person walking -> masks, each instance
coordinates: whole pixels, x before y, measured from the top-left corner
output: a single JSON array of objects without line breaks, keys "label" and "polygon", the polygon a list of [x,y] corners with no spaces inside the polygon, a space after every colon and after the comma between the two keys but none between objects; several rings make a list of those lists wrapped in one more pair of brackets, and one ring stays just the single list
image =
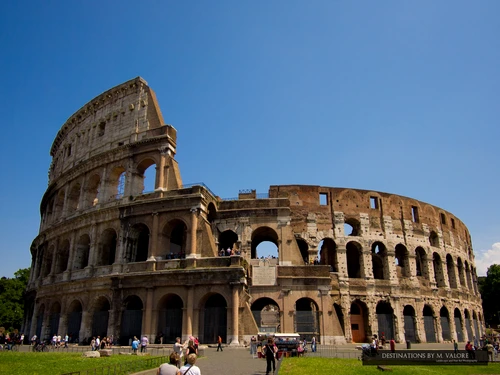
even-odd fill
[{"label": "person walking", "polygon": [[220,351],[223,351],[222,346],[222,338],[219,334],[218,339],[217,353],[219,350],[220,348]]},{"label": "person walking", "polygon": [[276,359],[276,354],[278,350],[272,338],[268,338],[268,343],[264,346],[263,350],[265,355],[267,367],[266,368],[266,375],[269,375],[272,366],[273,373],[275,372],[276,366],[275,357]]},{"label": "person walking", "polygon": [[181,338],[177,336],[175,344],[173,345],[173,349],[174,353],[178,354],[178,358],[179,358],[177,366],[178,367],[180,368],[181,366],[182,361],[184,353],[184,347],[186,347],[182,344],[181,343]]},{"label": "person walking", "polygon": [[137,354],[138,347],[140,342],[139,341],[137,337],[135,335],[134,338],[132,342],[132,349],[134,354]]},{"label": "person walking", "polygon": [[147,351],[148,341],[148,340],[147,336],[143,336],[141,340],[141,353]]}]

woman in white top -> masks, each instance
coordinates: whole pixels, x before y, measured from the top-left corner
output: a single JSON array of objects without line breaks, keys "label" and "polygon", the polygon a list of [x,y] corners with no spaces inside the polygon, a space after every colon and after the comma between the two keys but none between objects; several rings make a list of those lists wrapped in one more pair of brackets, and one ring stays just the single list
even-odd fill
[{"label": "woman in white top", "polygon": [[187,356],[187,364],[181,367],[180,370],[180,375],[201,375],[201,370],[195,364],[197,358],[196,354],[192,353]]}]

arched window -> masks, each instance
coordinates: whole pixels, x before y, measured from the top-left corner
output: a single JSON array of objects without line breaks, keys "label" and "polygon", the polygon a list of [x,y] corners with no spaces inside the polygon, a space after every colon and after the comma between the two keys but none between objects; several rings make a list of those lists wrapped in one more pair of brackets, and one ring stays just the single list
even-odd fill
[{"label": "arched window", "polygon": [[362,264],[363,266],[362,257],[362,250],[361,245],[356,242],[350,241],[352,242],[347,243],[346,247],[347,269],[348,273],[348,277],[353,278],[362,278]]},{"label": "arched window", "polygon": [[[278,236],[276,232],[271,228],[263,226],[258,228],[252,232],[251,253],[251,258],[253,259],[260,258],[261,256],[257,249],[260,248],[260,244],[264,242],[268,242],[267,247],[272,248],[272,243],[276,249],[276,255],[278,255],[279,248],[278,247]],[[270,249],[267,250],[270,251]]]}]

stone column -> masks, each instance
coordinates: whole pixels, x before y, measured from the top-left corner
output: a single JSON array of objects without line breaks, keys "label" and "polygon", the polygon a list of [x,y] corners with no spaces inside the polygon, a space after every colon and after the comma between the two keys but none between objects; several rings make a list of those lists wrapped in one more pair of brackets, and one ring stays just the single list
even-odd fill
[{"label": "stone column", "polygon": [[144,322],[142,335],[146,335],[150,340],[155,338],[154,337],[152,333],[151,320],[153,302],[154,294],[154,289],[152,288],[147,288],[146,299],[145,309],[143,311],[143,322]]},{"label": "stone column", "polygon": [[54,242],[54,247],[52,255],[52,259],[51,268],[49,275],[49,276],[53,276],[55,274],[55,270],[57,261],[57,254],[59,246],[59,239],[56,239],[55,244]]},{"label": "stone column", "polygon": [[429,281],[432,288],[437,288],[437,282],[435,278],[434,267],[432,256],[432,254],[431,253],[431,257],[427,259],[427,269]]},{"label": "stone column", "polygon": [[230,336],[231,346],[239,346],[239,296],[240,284],[240,282],[232,283],[232,335]]},{"label": "stone column", "polygon": [[91,312],[87,311],[84,310],[82,313],[82,317],[79,334],[80,341],[84,339],[85,338],[90,337],[92,333],[91,321],[92,315],[91,317]]},{"label": "stone column", "polygon": [[338,246],[336,252],[337,257],[337,261],[339,277],[342,278],[348,278],[347,266],[346,249],[345,245],[341,246]]},{"label": "stone column", "polygon": [[76,239],[76,231],[73,231],[70,239],[70,243],[68,260],[67,269],[64,271],[63,276],[63,280],[66,281],[70,279],[71,277],[71,272],[73,269],[74,258],[76,250],[76,243],[75,245]]},{"label": "stone column", "polygon": [[196,258],[198,257],[197,252],[197,238],[196,233],[197,235],[198,219],[198,213],[199,211],[197,207],[193,207],[190,211],[191,211],[191,221],[190,242],[191,245],[188,249],[188,253],[186,254],[186,258]]},{"label": "stone column", "polygon": [[192,335],[193,335],[193,321],[194,299],[194,287],[192,286],[188,286],[187,295],[187,303],[186,320],[187,324],[186,325],[186,333],[188,337]]},{"label": "stone column", "polygon": [[61,312],[59,320],[59,325],[58,334],[62,336],[63,337],[67,332],[68,316],[69,315],[64,312]]},{"label": "stone column", "polygon": [[[444,341],[443,339],[442,332],[441,319],[440,315],[436,316],[434,316],[435,327],[436,331],[436,339],[437,343],[440,343]],[[440,313],[438,311],[437,314],[439,314]]]},{"label": "stone column", "polygon": [[93,224],[91,227],[90,236],[90,246],[89,257],[88,266],[94,267],[96,265],[97,261],[96,257],[99,250],[97,247],[98,247],[97,234],[97,225]]},{"label": "stone column", "polygon": [[395,262],[396,262],[395,250],[387,250],[387,264],[388,278],[391,282],[392,283],[397,283],[398,281],[396,266]]},{"label": "stone column", "polygon": [[127,234],[128,228],[128,223],[122,222],[120,227],[120,231],[117,236],[117,249],[115,257],[115,261],[113,265],[113,272],[120,273],[122,269],[122,266],[124,262],[124,258],[126,243],[125,238]]},{"label": "stone column", "polygon": [[166,165],[166,158],[168,154],[168,147],[162,147],[159,149],[160,153],[160,163],[158,171],[158,179],[157,183],[156,190],[167,190],[168,187],[166,183],[166,178],[165,178],[167,174],[165,173]]},{"label": "stone column", "polygon": [[151,260],[155,259],[158,255],[157,253],[158,231],[159,222],[158,216],[159,216],[158,212],[153,212],[152,214],[153,218],[153,222],[151,235],[150,238],[149,250],[148,259],[151,258]]},{"label": "stone column", "polygon": [[372,254],[370,250],[363,250],[361,255],[360,256],[360,274],[361,278],[369,279],[373,279],[373,271]]}]

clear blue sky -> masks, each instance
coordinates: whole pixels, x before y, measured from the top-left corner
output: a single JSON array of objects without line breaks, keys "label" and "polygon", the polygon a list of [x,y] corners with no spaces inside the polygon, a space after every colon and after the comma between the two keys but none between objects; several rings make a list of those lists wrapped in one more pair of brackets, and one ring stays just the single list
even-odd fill
[{"label": "clear blue sky", "polygon": [[500,262],[499,142],[500,96],[500,1],[490,1],[251,1],[24,1],[4,0],[0,17],[1,55],[0,115],[3,142],[0,150],[3,169],[0,193],[2,200],[0,215],[0,276],[12,277],[16,270],[30,266],[30,245],[40,229],[39,203],[46,188],[52,140],[68,117],[100,93],[140,74],[156,92],[166,122],[178,129],[178,159],[184,183],[204,182],[221,197],[235,197],[240,189],[255,189],[263,194],[272,184],[306,184],[370,189],[408,196],[442,207],[458,216],[471,230],[479,273],[484,274],[484,263]]}]

